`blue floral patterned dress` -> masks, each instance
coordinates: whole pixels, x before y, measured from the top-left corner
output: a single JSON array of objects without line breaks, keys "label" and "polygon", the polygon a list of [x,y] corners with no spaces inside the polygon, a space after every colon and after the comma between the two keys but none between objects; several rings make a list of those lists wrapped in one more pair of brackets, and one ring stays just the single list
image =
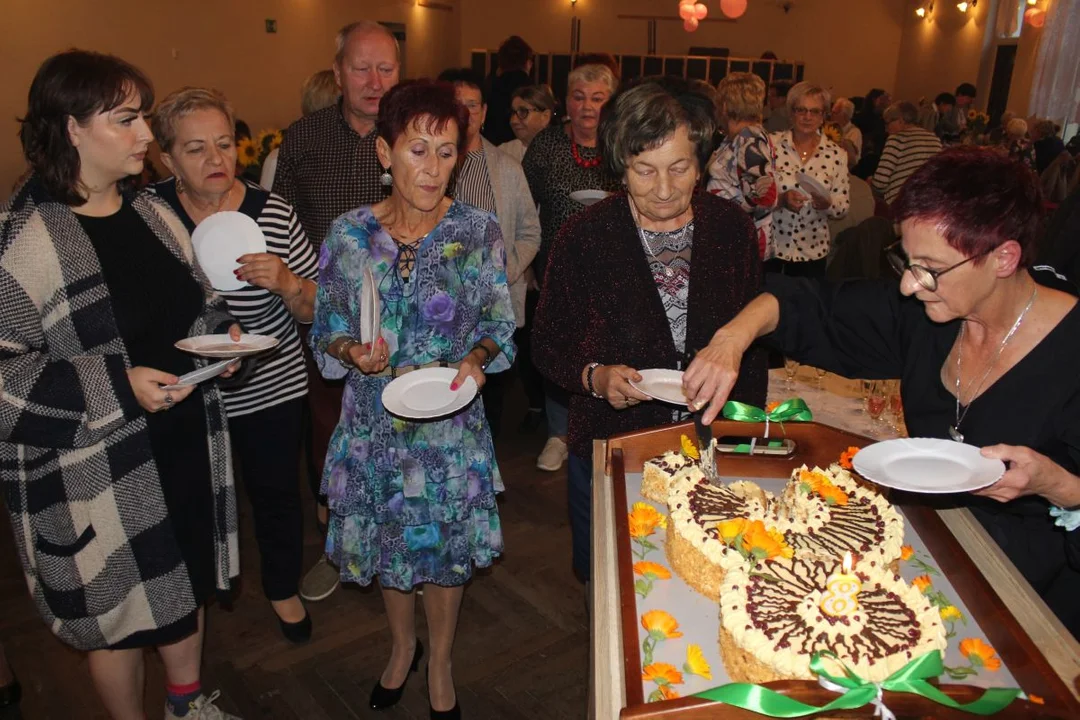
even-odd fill
[{"label": "blue floral patterned dress", "polygon": [[388,345],[391,366],[460,361],[481,338],[492,338],[502,350],[488,368],[488,373],[506,370],[513,361],[515,320],[506,281],[504,245],[496,218],[491,214],[455,201],[437,226],[421,241],[414,266],[406,282],[398,268],[399,247],[366,206],[337,218],[321,248],[319,282],[310,340],[325,378],[347,377],[341,418],[329,445],[322,484],[331,512],[326,551],[344,580],[367,585],[376,574],[382,585],[408,591],[420,583],[457,586],[470,579],[473,564],[486,568],[504,549],[495,496],[503,488],[481,399],[451,418],[432,422],[407,422],[387,413],[380,397],[390,378],[367,376],[357,370],[349,371],[324,351],[340,336],[360,338],[360,299],[365,267],[370,267],[380,289],[382,336]]}]

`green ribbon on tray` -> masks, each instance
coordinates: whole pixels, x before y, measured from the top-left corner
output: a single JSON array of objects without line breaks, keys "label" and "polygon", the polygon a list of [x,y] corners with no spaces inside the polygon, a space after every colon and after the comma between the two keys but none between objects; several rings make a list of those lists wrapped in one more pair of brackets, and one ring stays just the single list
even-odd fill
[{"label": "green ribbon on tray", "polygon": [[[813,415],[805,401],[800,398],[791,398],[779,404],[769,412],[765,410],[745,403],[734,401],[727,401],[722,409],[722,416],[727,419],[742,422],[765,423],[764,438],[769,439],[769,423],[780,423],[782,428],[784,421],[808,422],[813,420]],[[735,451],[753,454],[756,444],[755,437],[747,447],[739,446]]]},{"label": "green ribbon on tray", "polygon": [[942,674],[944,668],[940,651],[935,650],[911,661],[898,671],[880,683],[866,682],[841,663],[845,675],[833,676],[825,670],[823,657],[837,658],[831,653],[814,653],[809,667],[819,677],[819,684],[832,691],[842,693],[838,698],[820,707],[807,704],[758,685],[746,683],[732,683],[694,694],[699,698],[730,705],[772,717],[795,718],[826,711],[855,709],[871,703],[877,708],[875,716],[888,720],[894,720],[895,716],[882,702],[883,691],[911,693],[947,707],[979,715],[991,715],[1002,710],[1018,697],[1027,697],[1017,688],[988,688],[978,699],[966,704],[958,703],[927,681]]}]

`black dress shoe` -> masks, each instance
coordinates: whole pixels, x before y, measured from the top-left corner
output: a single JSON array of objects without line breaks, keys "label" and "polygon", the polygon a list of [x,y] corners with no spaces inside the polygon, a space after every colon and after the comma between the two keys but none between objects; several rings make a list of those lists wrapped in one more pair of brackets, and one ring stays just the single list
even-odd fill
[{"label": "black dress shoe", "polygon": [[0,708],[2,708],[17,704],[21,698],[21,686],[17,679],[13,674],[13,679],[11,683],[0,687]]},{"label": "black dress shoe", "polygon": [[282,633],[286,639],[295,644],[302,644],[307,642],[311,639],[312,633],[312,621],[309,613],[306,613],[304,618],[300,621],[296,622],[287,622],[279,617],[279,622]]},{"label": "black dress shoe", "polygon": [[[400,701],[409,676],[407,675],[406,679],[397,689],[387,689],[378,681],[372,691],[369,705],[372,710],[382,710],[392,707]],[[417,671],[423,652],[423,644],[417,640],[413,659],[410,668],[410,674]]]},{"label": "black dress shoe", "polygon": [[[434,709],[429,700],[429,716],[431,720],[461,720],[461,713],[459,704],[455,696],[455,704],[450,710],[440,711]],[[425,673],[426,677],[425,680],[429,686],[428,670],[426,669]],[[430,685],[428,690],[430,698]]]}]

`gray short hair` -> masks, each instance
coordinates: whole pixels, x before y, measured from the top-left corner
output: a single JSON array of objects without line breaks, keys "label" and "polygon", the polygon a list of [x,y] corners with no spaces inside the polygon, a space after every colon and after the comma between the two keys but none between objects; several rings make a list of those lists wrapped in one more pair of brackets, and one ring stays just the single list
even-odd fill
[{"label": "gray short hair", "polygon": [[385,26],[377,22],[366,20],[351,22],[339,30],[335,38],[335,63],[339,65],[343,58],[346,45],[349,38],[353,33],[368,34],[382,34],[390,39],[394,44],[398,61],[400,62],[401,55],[400,44],[394,34]]},{"label": "gray short hair", "polygon": [[548,85],[543,84],[533,85],[521,86],[512,93],[511,100],[516,99],[520,99],[541,112],[546,111],[554,112],[556,103],[552,90]]},{"label": "gray short hair", "polygon": [[899,119],[906,124],[913,125],[918,122],[919,111],[916,105],[907,101],[901,101],[894,103],[887,107],[882,116],[885,124]]},{"label": "gray short hair", "polygon": [[833,104],[834,108],[839,107],[842,113],[850,119],[854,116],[854,105],[852,101],[847,98],[840,97],[836,99]]},{"label": "gray short hair", "polygon": [[304,82],[301,93],[301,107],[302,115],[306,116],[318,111],[335,103],[340,95],[340,90],[336,82],[333,70],[326,69],[315,73]]},{"label": "gray short hair", "polygon": [[831,108],[831,93],[826,89],[807,81],[803,81],[796,84],[789,89],[786,99],[786,104],[790,113],[794,116],[794,109],[800,101],[807,97],[816,96],[821,98],[823,111],[827,113]]},{"label": "gray short hair", "polygon": [[576,83],[585,83],[602,82],[608,86],[609,92],[613,94],[616,92],[618,84],[614,74],[610,68],[605,65],[597,64],[585,64],[576,68],[569,73],[567,80],[568,94]]},{"label": "gray short hair", "polygon": [[766,93],[766,86],[764,80],[756,74],[745,72],[734,72],[725,76],[717,86],[718,105],[729,119],[740,121],[762,122]]},{"label": "gray short hair", "polygon": [[716,126],[714,101],[682,78],[665,77],[646,80],[616,94],[605,108],[599,131],[599,138],[606,167],[616,177],[623,177],[629,160],[642,152],[658,147],[671,138],[679,127],[685,127],[694,146],[699,171],[706,166]]},{"label": "gray short hair", "polygon": [[163,152],[170,153],[176,139],[178,123],[188,114],[201,110],[218,110],[226,117],[230,131],[234,126],[234,116],[233,109],[223,93],[215,89],[189,87],[185,87],[170,94],[155,108],[152,119],[152,131],[155,138]]}]

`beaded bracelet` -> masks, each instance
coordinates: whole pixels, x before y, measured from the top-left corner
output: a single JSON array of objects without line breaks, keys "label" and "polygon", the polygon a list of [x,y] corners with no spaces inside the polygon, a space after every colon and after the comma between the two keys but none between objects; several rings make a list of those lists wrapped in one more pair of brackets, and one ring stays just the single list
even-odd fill
[{"label": "beaded bracelet", "polygon": [[1056,526],[1064,527],[1066,531],[1070,532],[1080,528],[1080,509],[1075,509],[1069,510],[1056,506],[1051,506],[1049,511],[1051,515],[1056,518],[1055,523]]},{"label": "beaded bracelet", "polygon": [[348,358],[348,353],[353,346],[361,344],[360,342],[352,338],[347,338],[339,346],[336,355],[337,358],[342,365],[346,367],[352,367],[353,363]]},{"label": "beaded bracelet", "polygon": [[593,383],[594,373],[597,368],[601,366],[601,363],[597,362],[592,362],[587,367],[587,384],[590,394],[595,398],[600,399],[604,399],[604,397],[596,391]]}]

